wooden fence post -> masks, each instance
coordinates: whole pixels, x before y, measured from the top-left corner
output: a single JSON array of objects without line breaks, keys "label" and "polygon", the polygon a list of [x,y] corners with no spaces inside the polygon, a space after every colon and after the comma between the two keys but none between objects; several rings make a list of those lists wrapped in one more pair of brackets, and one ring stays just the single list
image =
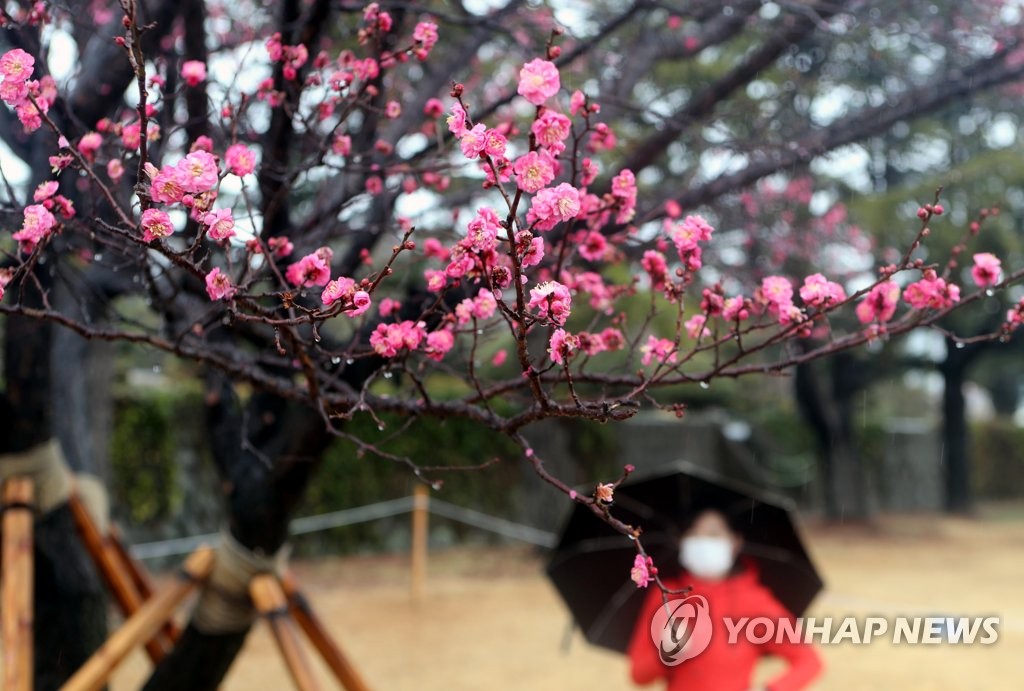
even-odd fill
[{"label": "wooden fence post", "polygon": [[415,485],[412,518],[411,551],[411,594],[413,601],[419,602],[423,595],[425,583],[428,546],[429,491],[426,485],[419,483]]}]

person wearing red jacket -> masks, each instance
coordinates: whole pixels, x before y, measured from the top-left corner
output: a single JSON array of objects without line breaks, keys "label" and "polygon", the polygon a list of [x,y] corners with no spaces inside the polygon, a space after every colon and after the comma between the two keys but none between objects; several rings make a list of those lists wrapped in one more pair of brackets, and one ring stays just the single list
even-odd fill
[{"label": "person wearing red jacket", "polygon": [[[628,650],[633,681],[638,684],[648,684],[662,679],[667,680],[667,691],[746,691],[757,688],[767,691],[795,691],[806,688],[822,671],[820,656],[810,644],[790,641],[788,636],[773,636],[761,645],[751,641],[736,625],[742,618],[766,617],[774,623],[793,616],[758,579],[756,563],[748,559],[737,559],[743,538],[731,528],[725,515],[711,508],[698,514],[681,540],[679,558],[684,571],[676,578],[663,578],[665,586],[673,590],[693,586],[691,595],[705,597],[710,621],[710,640],[706,634],[696,634],[701,624],[690,624],[693,630],[680,633],[678,624],[659,628],[653,634],[651,623],[664,601],[662,590],[651,586],[635,626]],[[753,687],[751,681],[757,661],[764,655],[778,655],[788,661],[788,668],[763,687]],[[704,650],[694,655],[684,654],[682,662],[670,665],[662,660],[662,651],[678,651],[682,640],[695,645],[708,644]],[[731,642],[727,617],[734,630]],[[668,595],[669,599],[684,597]]]}]

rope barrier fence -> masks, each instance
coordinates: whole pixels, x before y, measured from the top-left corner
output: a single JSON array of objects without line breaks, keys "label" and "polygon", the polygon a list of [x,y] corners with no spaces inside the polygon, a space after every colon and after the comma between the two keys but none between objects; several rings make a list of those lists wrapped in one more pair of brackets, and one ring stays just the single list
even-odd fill
[{"label": "rope barrier fence", "polygon": [[[431,498],[428,505],[429,513],[479,529],[533,545],[550,548],[555,545],[557,536],[553,533],[437,499]],[[298,518],[292,521],[290,531],[293,536],[319,532],[411,513],[415,507],[414,497],[408,496],[362,506],[349,508],[327,513]],[[189,554],[202,544],[215,543],[220,536],[217,532],[136,544],[129,549],[135,559],[149,560]]]}]

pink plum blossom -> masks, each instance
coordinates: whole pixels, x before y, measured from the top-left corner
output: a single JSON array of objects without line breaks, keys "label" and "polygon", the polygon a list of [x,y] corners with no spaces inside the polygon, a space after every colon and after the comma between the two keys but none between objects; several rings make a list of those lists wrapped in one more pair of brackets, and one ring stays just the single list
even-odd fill
[{"label": "pink plum blossom", "polygon": [[549,154],[544,151],[532,151],[517,159],[513,165],[513,170],[516,176],[518,187],[528,193],[535,193],[546,186],[554,179],[555,175],[553,162]]},{"label": "pink plum blossom", "polygon": [[887,322],[894,316],[901,291],[899,285],[891,280],[885,280],[873,287],[856,308],[856,314],[861,323],[867,324],[876,320],[881,323]]},{"label": "pink plum blossom", "polygon": [[549,343],[548,352],[553,362],[560,365],[565,363],[579,347],[579,340],[577,336],[570,334],[561,328],[554,330],[550,338]]},{"label": "pink plum blossom", "polygon": [[184,192],[196,194],[208,191],[217,185],[218,177],[218,168],[216,160],[213,155],[205,151],[200,150],[191,152],[176,164],[177,180]]},{"label": "pink plum blossom", "polygon": [[693,339],[699,339],[702,335],[706,333],[706,327],[707,317],[703,314],[696,314],[689,319],[683,324],[689,337]]},{"label": "pink plum blossom", "polygon": [[112,182],[116,182],[125,176],[125,167],[123,163],[121,163],[121,159],[112,159],[106,163],[106,177],[110,177]]},{"label": "pink plum blossom", "polygon": [[837,283],[829,281],[819,272],[806,277],[804,283],[799,292],[802,302],[811,307],[823,308],[841,302],[847,298],[844,289]]},{"label": "pink plum blossom", "polygon": [[[637,191],[635,177],[632,171],[628,169],[624,169],[613,178],[611,193],[616,202],[618,210],[616,216],[616,223],[625,224],[632,220],[635,214]],[[707,237],[710,238],[710,230]]]},{"label": "pink plum blossom", "polygon": [[81,137],[78,144],[78,150],[86,160],[90,162],[94,160],[97,152],[103,142],[102,135],[96,132],[89,132]]},{"label": "pink plum blossom", "polygon": [[493,316],[497,308],[497,302],[493,293],[488,289],[481,289],[476,297],[463,299],[456,307],[455,312],[456,318],[459,325],[465,325],[474,320],[486,320]]},{"label": "pink plum blossom", "polygon": [[981,288],[987,288],[996,285],[1002,278],[1001,262],[998,257],[991,253],[978,253],[973,256],[974,265],[971,270],[972,276],[976,284]]},{"label": "pink plum blossom", "polygon": [[666,364],[674,364],[677,359],[677,352],[675,344],[672,340],[665,338],[661,338],[651,335],[649,335],[646,343],[640,348],[642,356],[641,361],[645,367],[655,361],[658,365]]},{"label": "pink plum blossom", "polygon": [[484,151],[487,141],[487,127],[482,124],[478,124],[473,127],[464,131],[460,138],[460,148],[465,157],[472,159],[478,158]]},{"label": "pink plum blossom", "polygon": [[608,246],[605,238],[599,231],[588,231],[584,237],[582,242],[578,245],[578,251],[581,256],[591,262],[598,262],[603,260]]},{"label": "pink plum blossom", "polygon": [[566,286],[556,281],[549,281],[540,284],[530,290],[530,299],[527,306],[543,319],[549,319],[559,325],[563,326],[571,311],[571,294]]},{"label": "pink plum blossom", "polygon": [[144,242],[151,242],[156,239],[167,237],[173,233],[174,229],[170,218],[168,214],[160,209],[150,208],[144,211],[141,218],[141,227],[143,231],[142,238]]},{"label": "pink plum blossom", "polygon": [[212,301],[221,300],[229,300],[233,298],[236,292],[236,288],[231,282],[229,277],[216,266],[205,276],[206,290],[209,297]]},{"label": "pink plum blossom", "polygon": [[688,215],[680,223],[667,218],[664,222],[664,231],[675,246],[679,257],[689,271],[695,271],[702,267],[702,251],[701,244],[710,241],[714,229],[701,215]]},{"label": "pink plum blossom", "polygon": [[394,357],[403,350],[414,350],[418,348],[425,336],[424,326],[422,322],[413,322],[408,320],[398,323],[383,323],[378,325],[370,337],[370,344],[376,353],[384,357]]},{"label": "pink plum blossom", "polygon": [[440,361],[451,350],[454,345],[455,339],[454,333],[449,329],[441,329],[430,333],[426,337],[426,342],[423,351],[431,360]]},{"label": "pink plum blossom", "polygon": [[413,40],[417,42],[417,46],[414,50],[416,57],[421,61],[426,60],[431,50],[437,42],[439,37],[437,24],[427,21],[421,21],[416,24],[412,36]]},{"label": "pink plum blossom", "polygon": [[329,248],[323,247],[303,257],[297,262],[291,264],[287,269],[285,275],[286,279],[296,287],[326,286],[330,279],[330,263],[333,253]]},{"label": "pink plum blossom", "polygon": [[467,131],[467,115],[465,110],[460,103],[456,103],[452,106],[452,110],[446,121],[448,127],[451,133],[456,137],[462,137]]},{"label": "pink plum blossom", "polygon": [[205,214],[203,218],[203,222],[208,228],[208,236],[215,241],[223,241],[235,236],[234,223],[234,219],[230,209],[222,208]]},{"label": "pink plum blossom", "polygon": [[638,588],[646,588],[654,579],[658,569],[654,567],[652,558],[637,554],[635,557],[633,566],[630,572],[630,578],[636,584]]},{"label": "pink plum blossom", "polygon": [[17,84],[22,84],[31,77],[34,67],[34,58],[27,52],[19,48],[15,48],[4,53],[0,58],[0,74],[4,79],[5,82],[9,82]]},{"label": "pink plum blossom", "polygon": [[254,153],[245,144],[237,143],[228,147],[225,153],[225,162],[229,171],[235,175],[241,177],[251,173],[255,170],[256,159]]},{"label": "pink plum blossom", "polygon": [[[1006,328],[1010,331],[1016,330],[1024,321],[1024,298],[1021,298],[1014,306],[1007,311],[1006,316]],[[0,281],[2,281],[3,274],[0,272]]]},{"label": "pink plum blossom", "polygon": [[541,230],[552,230],[558,223],[574,219],[580,212],[581,207],[579,191],[568,183],[562,183],[553,188],[545,188],[538,191],[533,200],[527,215],[527,222]]},{"label": "pink plum blossom", "polygon": [[781,314],[788,311],[793,299],[793,287],[789,279],[779,276],[769,276],[762,279],[761,285],[756,294],[760,301],[768,307],[769,311],[775,314]]},{"label": "pink plum blossom", "polygon": [[525,64],[520,71],[519,78],[518,93],[535,106],[543,105],[548,99],[556,94],[560,87],[560,77],[557,67],[551,62],[537,58]]},{"label": "pink plum blossom", "polygon": [[207,78],[206,64],[201,61],[191,60],[183,63],[181,69],[181,74],[187,85],[191,87],[196,87]]},{"label": "pink plum blossom", "polygon": [[12,235],[13,239],[19,242],[20,251],[24,253],[32,253],[36,247],[53,229],[56,225],[56,218],[43,204],[34,204],[26,207],[23,213],[23,223],[20,230]]},{"label": "pink plum blossom", "polygon": [[722,309],[722,318],[728,322],[743,321],[749,318],[751,307],[749,301],[741,296],[736,296],[725,299]]},{"label": "pink plum blossom", "polygon": [[576,115],[584,108],[586,97],[584,93],[578,89],[573,92],[570,98],[570,112],[572,115]]},{"label": "pink plum blossom", "polygon": [[668,271],[667,262],[664,254],[656,250],[646,250],[641,260],[641,266],[647,273],[651,281],[651,287],[655,290],[662,290],[665,286],[668,279]]},{"label": "pink plum blossom", "polygon": [[934,270],[927,269],[921,279],[907,286],[903,294],[904,300],[912,307],[916,309],[943,309],[960,300],[960,291],[959,286],[947,282],[942,278],[937,276]]},{"label": "pink plum blossom", "polygon": [[531,131],[534,135],[538,144],[551,154],[557,156],[565,150],[565,141],[571,133],[571,121],[565,115],[552,110],[546,110],[531,124]]},{"label": "pink plum blossom", "polygon": [[33,194],[33,200],[37,202],[42,202],[52,197],[56,192],[59,186],[59,181],[51,180],[39,184]]},{"label": "pink plum blossom", "polygon": [[424,270],[424,277],[427,289],[432,292],[439,292],[444,289],[447,283],[447,275],[445,271],[430,269]]},{"label": "pink plum blossom", "polygon": [[343,156],[348,156],[351,152],[352,143],[350,135],[337,135],[332,142],[332,149],[333,153]]}]

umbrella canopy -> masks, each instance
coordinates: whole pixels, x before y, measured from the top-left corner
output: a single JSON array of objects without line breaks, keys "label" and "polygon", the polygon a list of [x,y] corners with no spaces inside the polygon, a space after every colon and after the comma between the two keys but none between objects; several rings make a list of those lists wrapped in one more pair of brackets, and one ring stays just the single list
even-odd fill
[{"label": "umbrella canopy", "polygon": [[[795,524],[793,503],[782,497],[720,477],[691,463],[679,462],[642,476],[635,476],[617,488],[612,513],[625,522],[643,529],[642,542],[663,576],[679,572],[677,555],[681,521],[701,510],[715,508],[728,515],[744,537],[743,553],[757,561],[760,580],[793,615],[800,616],[824,585],[802,543]],[[589,642],[625,653],[647,591],[639,588],[628,577],[636,552],[631,542],[599,519],[586,506],[576,505],[569,517],[546,571]]]}]

